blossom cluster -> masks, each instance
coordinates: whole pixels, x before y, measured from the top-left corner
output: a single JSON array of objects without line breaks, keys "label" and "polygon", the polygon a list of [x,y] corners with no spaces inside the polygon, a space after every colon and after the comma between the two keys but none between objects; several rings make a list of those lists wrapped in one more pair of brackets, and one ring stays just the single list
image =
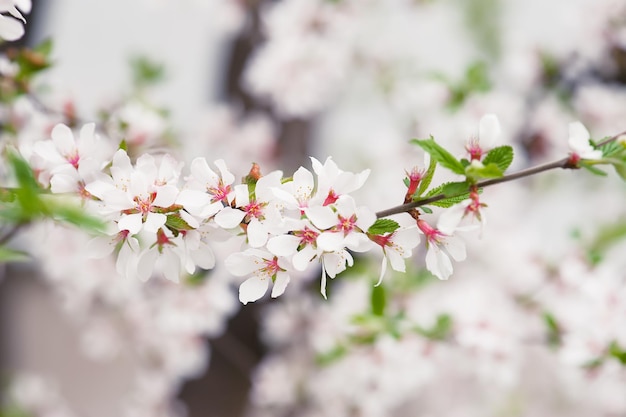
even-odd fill
[{"label": "blossom cluster", "polygon": [[272,298],[282,295],[292,274],[306,271],[315,262],[321,266],[321,293],[326,297],[326,281],[354,264],[351,252],[365,252],[380,246],[384,255],[381,280],[385,272],[388,258],[393,270],[404,271],[404,259],[412,256],[412,249],[420,242],[416,227],[400,229],[393,220],[391,229],[376,227],[376,214],[366,207],[358,206],[350,193],[362,187],[369,174],[369,169],[358,173],[342,171],[330,157],[323,163],[311,157],[313,172],[301,166],[289,179],[278,170],[262,175],[257,164],[239,184],[223,160],[215,160],[213,170],[205,158],[198,157],[191,162],[188,175],[182,176],[183,164],[167,154],[157,157],[145,153],[133,163],[125,149],[114,149],[96,133],[94,123],[83,125],[77,138],[68,126],[59,123],[51,130],[51,139],[37,142],[31,148],[23,150],[41,183],[49,186],[51,192],[80,196],[85,209],[107,222],[106,235],[94,238],[89,245],[94,256],[117,255],[116,269],[120,275],[145,281],[158,271],[170,281],[179,282],[181,274],[194,274],[197,269],[207,270],[214,267],[215,259],[211,244],[233,237],[241,239],[241,250],[225,258],[226,268],[235,276],[250,277],[240,285],[240,299],[244,304],[262,298],[272,281]]}]

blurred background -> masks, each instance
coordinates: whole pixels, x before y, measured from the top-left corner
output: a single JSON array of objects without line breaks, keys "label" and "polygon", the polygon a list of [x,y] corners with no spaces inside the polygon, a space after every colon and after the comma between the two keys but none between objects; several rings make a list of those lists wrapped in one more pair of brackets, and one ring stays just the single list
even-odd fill
[{"label": "blurred background", "polygon": [[[485,190],[482,198],[488,205],[483,233],[467,235],[468,259],[456,265],[450,281],[438,281],[424,270],[424,248],[417,251],[406,275],[386,276],[383,306],[375,286],[380,259],[357,258],[357,267],[339,276],[330,287],[328,301],[319,296],[317,275],[292,283],[284,297],[240,306],[235,293],[240,282],[218,266],[199,282],[179,285],[155,279],[143,284],[117,278],[112,260],[92,261],[85,254],[86,236],[51,224],[33,227],[15,239],[15,245],[31,252],[36,262],[4,265],[0,273],[0,358],[4,409],[0,416],[209,416],[626,416],[626,243],[626,195],[622,181],[612,171],[603,179],[581,172],[555,172]],[[114,142],[124,138],[134,154],[171,152],[188,163],[196,156],[225,160],[237,177],[243,177],[255,161],[265,172],[281,168],[287,177],[300,166],[310,167],[309,156],[334,159],[345,171],[373,170],[357,199],[375,211],[403,203],[405,171],[424,164],[422,154],[408,140],[432,136],[460,156],[468,139],[476,136],[481,116],[495,112],[502,126],[501,142],[515,148],[513,171],[567,155],[568,123],[581,120],[597,140],[626,130],[626,2],[622,0],[183,0],[56,1],[34,1],[23,40],[0,45],[3,51],[52,39],[52,67],[40,75],[33,96],[3,105],[1,116],[21,126],[19,132],[2,131],[24,145],[43,138],[59,120],[75,126],[94,120]],[[215,249],[220,260],[229,253],[226,245]]]}]

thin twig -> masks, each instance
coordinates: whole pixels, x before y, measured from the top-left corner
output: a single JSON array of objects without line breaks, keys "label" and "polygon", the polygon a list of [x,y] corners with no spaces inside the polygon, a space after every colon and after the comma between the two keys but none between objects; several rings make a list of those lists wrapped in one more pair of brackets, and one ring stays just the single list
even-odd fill
[{"label": "thin twig", "polygon": [[[570,157],[566,157],[559,160],[529,168],[515,173],[498,178],[482,181],[475,184],[478,188],[483,188],[494,185],[523,178],[554,169],[560,168],[563,169],[576,169],[579,167],[571,164]],[[466,193],[462,193],[455,195],[438,194],[427,198],[393,207],[389,209],[383,210],[376,213],[377,218],[382,218],[409,211],[418,207],[428,205],[444,199],[457,197]],[[598,143],[595,147],[599,147],[616,140],[626,134],[626,130]]]}]

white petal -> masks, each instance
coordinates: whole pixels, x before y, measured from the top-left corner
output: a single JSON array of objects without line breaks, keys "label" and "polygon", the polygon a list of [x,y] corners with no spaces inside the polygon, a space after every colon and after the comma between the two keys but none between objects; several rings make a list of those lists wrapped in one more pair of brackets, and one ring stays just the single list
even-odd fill
[{"label": "white petal", "polygon": [[454,234],[465,213],[466,208],[470,202],[470,199],[465,201],[457,204],[445,210],[439,217],[437,225],[437,229],[442,233],[448,236]]},{"label": "white petal", "polygon": [[147,281],[151,276],[158,257],[158,252],[156,248],[152,248],[145,251],[140,255],[139,260],[137,266],[137,277],[142,281]]},{"label": "white petal", "polygon": [[441,249],[432,243],[428,248],[425,260],[427,269],[434,275],[441,280],[447,280],[451,274],[453,269],[451,262],[447,255],[440,250]]},{"label": "white petal", "polygon": [[244,253],[233,253],[226,258],[224,262],[227,269],[232,275],[239,276],[245,276],[255,271],[260,267],[258,263],[259,259],[248,255]]},{"label": "white petal", "polygon": [[120,231],[128,230],[132,235],[138,234],[142,227],[142,221],[143,219],[141,213],[136,213],[132,214],[124,215],[118,220],[118,227]]},{"label": "white petal", "polygon": [[406,271],[406,267],[404,258],[397,252],[392,250],[388,250],[387,253],[387,257],[391,266],[393,270],[400,272],[404,272]]},{"label": "white petal", "polygon": [[381,271],[378,282],[374,285],[377,286],[379,286],[382,282],[386,272],[387,266],[387,259],[384,255],[383,257],[381,267]]},{"label": "white petal", "polygon": [[18,20],[0,15],[0,39],[4,39],[8,41],[14,41],[22,37],[25,32],[23,24]]},{"label": "white petal", "polygon": [[267,244],[267,249],[273,254],[277,256],[290,256],[295,253],[299,245],[301,239],[299,237],[292,235],[281,235],[270,238]]},{"label": "white petal", "polygon": [[323,232],[318,236],[316,241],[319,248],[323,251],[330,252],[341,250],[346,246],[344,245],[345,239],[343,233],[337,232]]},{"label": "white petal", "polygon": [[218,213],[215,217],[215,222],[221,227],[227,229],[231,229],[238,226],[241,222],[245,216],[245,212],[230,207],[226,207]]},{"label": "white petal", "polygon": [[337,216],[330,207],[326,206],[313,206],[315,207],[310,207],[305,210],[305,214],[314,225],[320,229],[324,230],[329,228],[335,225],[338,221]]},{"label": "white petal", "polygon": [[479,136],[480,144],[483,149],[487,149],[492,148],[496,144],[501,133],[501,129],[499,121],[496,115],[492,114],[487,114],[480,119],[479,126]]},{"label": "white petal", "polygon": [[290,281],[290,276],[285,272],[278,272],[275,279],[274,284],[271,295],[272,298],[275,298],[283,294],[287,286]]},{"label": "white petal", "polygon": [[224,161],[224,160],[220,159],[215,161],[214,162],[215,166],[217,166],[220,171],[222,181],[224,185],[228,185],[232,184],[235,180],[235,178],[233,174],[228,170]]},{"label": "white petal", "polygon": [[166,186],[158,187],[157,194],[154,201],[153,200],[153,205],[160,207],[168,207],[174,204],[176,201],[179,191],[177,187],[169,185],[164,185]]},{"label": "white petal", "polygon": [[577,151],[582,151],[586,150],[590,148],[589,139],[590,139],[590,135],[588,131],[582,123],[578,121],[569,124],[569,137],[568,141],[570,146],[572,150]]},{"label": "white petal", "polygon": [[466,259],[466,250],[465,243],[461,239],[454,237],[448,237],[445,242],[445,247],[449,254],[457,261],[462,261]]},{"label": "white petal", "polygon": [[147,214],[146,219],[144,224],[144,228],[147,232],[156,233],[166,222],[167,218],[165,214],[159,213],[155,213],[151,212]]},{"label": "white petal", "polygon": [[312,245],[308,245],[304,247],[304,248],[293,255],[292,262],[295,269],[299,271],[305,271],[308,266],[309,266],[311,262],[319,252],[318,250],[314,249]]},{"label": "white petal", "polygon": [[253,218],[248,225],[247,230],[248,244],[253,248],[259,248],[263,246],[267,241],[268,237],[268,233],[266,227],[258,220]]},{"label": "white petal", "polygon": [[102,258],[111,254],[115,248],[116,244],[115,239],[110,236],[98,236],[89,241],[86,246],[86,250],[89,258]]},{"label": "white petal", "polygon": [[205,243],[201,243],[198,250],[195,250],[190,253],[190,255],[194,263],[201,268],[206,270],[211,269],[215,266],[215,261],[216,261],[214,253],[210,246]]},{"label": "white petal", "polygon": [[76,145],[72,131],[69,127],[61,123],[55,125],[51,133],[52,140],[55,145],[62,155],[67,155],[73,153],[76,149]]},{"label": "white petal", "polygon": [[249,302],[253,302],[261,298],[266,292],[269,284],[267,279],[264,279],[254,276],[245,281],[240,285],[239,290],[239,299],[241,303],[245,305]]}]

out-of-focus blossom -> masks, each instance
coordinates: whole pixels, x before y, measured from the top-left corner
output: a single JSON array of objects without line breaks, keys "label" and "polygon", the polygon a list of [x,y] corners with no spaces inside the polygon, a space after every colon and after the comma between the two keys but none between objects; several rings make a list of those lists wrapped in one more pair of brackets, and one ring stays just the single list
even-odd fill
[{"label": "out-of-focus blossom", "polygon": [[[0,39],[4,39],[8,41],[16,41],[24,35],[24,25],[26,21],[21,12],[25,13],[29,13],[31,9],[31,0],[0,0]],[[11,17],[2,15],[1,13],[8,13]]]}]

